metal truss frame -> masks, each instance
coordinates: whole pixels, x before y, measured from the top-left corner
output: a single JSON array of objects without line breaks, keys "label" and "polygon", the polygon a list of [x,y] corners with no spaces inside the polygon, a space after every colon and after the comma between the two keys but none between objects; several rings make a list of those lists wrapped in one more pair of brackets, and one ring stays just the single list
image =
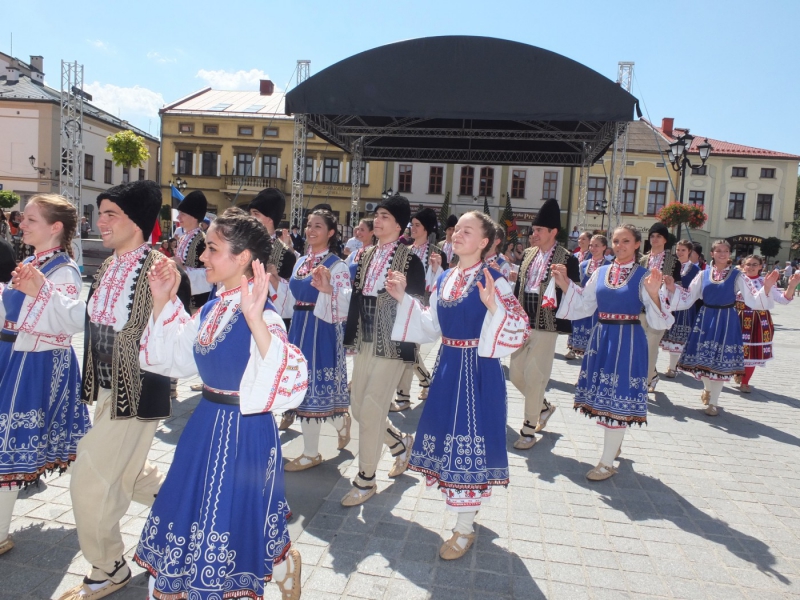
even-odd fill
[{"label": "metal truss frame", "polygon": [[76,62],[66,62],[61,60],[60,126],[60,145],[61,163],[59,169],[59,184],[60,194],[68,199],[76,206],[79,216],[82,214],[82,186],[83,152],[82,134],[83,126],[83,93],[84,67]]},{"label": "metal truss frame", "polygon": [[[305,115],[294,115],[294,136],[292,166],[292,182],[289,221],[289,227],[296,225],[302,228],[303,212],[303,200],[307,142],[307,120]],[[310,60],[297,60],[297,85],[308,79],[310,72]]]},{"label": "metal truss frame", "polygon": [[351,164],[351,180],[352,192],[351,197],[350,226],[354,229],[358,226],[359,218],[361,194],[361,185],[363,157],[363,138],[358,138],[353,146]]},{"label": "metal truss frame", "polygon": [[588,194],[588,182],[589,170],[594,161],[591,157],[593,154],[590,145],[585,145],[583,149],[579,175],[578,198],[578,208],[577,225],[580,232],[586,229],[587,198]]}]

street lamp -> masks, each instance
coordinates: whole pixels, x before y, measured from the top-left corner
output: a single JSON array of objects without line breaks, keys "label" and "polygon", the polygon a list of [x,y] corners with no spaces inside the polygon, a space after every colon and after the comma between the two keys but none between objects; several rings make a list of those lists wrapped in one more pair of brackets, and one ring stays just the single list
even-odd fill
[{"label": "street lamp", "polygon": [[179,177],[174,181],[169,181],[169,185],[174,187],[180,191],[185,191],[188,186],[187,182]]},{"label": "street lamp", "polygon": [[608,206],[608,200],[604,198],[604,199],[596,202],[594,210],[602,214],[601,221],[601,231],[604,231],[604,220]]},{"label": "street lamp", "polygon": [[387,199],[395,195],[393,190],[394,189],[390,188],[388,190],[384,190],[382,193],[382,199],[386,200]]},{"label": "street lamp", "polygon": [[[697,150],[701,159],[701,165],[692,164],[688,155],[695,137],[686,132],[669,145],[669,149],[668,153],[671,166],[675,171],[680,173],[681,181],[679,201],[682,205],[683,203],[685,184],[685,173],[687,166],[691,168],[697,168],[704,166],[713,149],[706,137],[703,143],[697,146]],[[679,224],[677,230],[677,237],[680,241],[681,235],[681,224]]]}]

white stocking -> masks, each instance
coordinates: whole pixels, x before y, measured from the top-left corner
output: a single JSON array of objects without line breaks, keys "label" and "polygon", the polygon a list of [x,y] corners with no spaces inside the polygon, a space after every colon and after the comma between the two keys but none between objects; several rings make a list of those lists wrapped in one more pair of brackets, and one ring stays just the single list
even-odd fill
[{"label": "white stocking", "polygon": [[290,576],[287,580],[287,575],[290,561],[295,561],[290,553],[286,555],[286,559],[279,564],[273,564],[273,581],[278,582],[286,581],[279,586],[279,587],[287,591],[291,590],[293,586],[293,582]]},{"label": "white stocking", "polygon": [[669,356],[670,361],[669,368],[670,370],[675,371],[677,370],[677,365],[680,358],[680,354],[674,353],[670,353]]},{"label": "white stocking", "polygon": [[706,391],[710,391],[710,385],[711,381],[710,379],[706,377],[702,377],[701,380],[703,384],[705,392]]},{"label": "white stocking", "polygon": [[148,594],[149,600],[155,600],[154,593],[155,588],[156,578],[152,576],[149,577],[148,586]]},{"label": "white stocking", "polygon": [[13,514],[13,508],[19,492],[18,490],[10,490],[4,489],[0,491],[0,542],[4,542],[7,538],[10,530],[10,526]]},{"label": "white stocking", "polygon": [[613,463],[616,457],[617,452],[620,448],[626,431],[626,427],[616,428],[612,428],[604,427],[604,447],[600,462],[607,466],[613,466]]},{"label": "white stocking", "polygon": [[710,397],[709,401],[712,406],[718,406],[719,398],[724,385],[724,381],[718,380],[708,380],[708,388],[710,392]]},{"label": "white stocking", "polygon": [[337,431],[337,432],[341,433],[345,427],[345,423],[344,414],[341,413],[331,418],[331,423]]},{"label": "white stocking", "polygon": [[314,419],[308,420],[303,419],[301,422],[301,428],[303,435],[304,446],[303,455],[309,459],[312,459],[319,454],[319,442],[322,423]]},{"label": "white stocking", "polygon": [[[458,512],[457,520],[453,530],[454,533],[459,533],[463,535],[469,535],[474,533],[473,523],[478,511],[468,511],[466,512]],[[462,548],[465,548],[468,540],[461,536],[456,543]]]}]

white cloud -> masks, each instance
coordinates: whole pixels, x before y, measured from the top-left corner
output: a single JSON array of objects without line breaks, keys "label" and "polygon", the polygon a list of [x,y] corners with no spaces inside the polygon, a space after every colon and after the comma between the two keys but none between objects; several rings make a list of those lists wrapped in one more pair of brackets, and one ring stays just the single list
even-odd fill
[{"label": "white cloud", "polygon": [[270,78],[263,70],[256,69],[252,69],[248,71],[241,70],[234,72],[230,72],[222,70],[208,70],[201,69],[195,77],[205,80],[208,85],[215,89],[222,90],[246,90],[257,91],[259,88],[259,80]]},{"label": "white cloud", "polygon": [[111,46],[107,42],[97,39],[94,40],[88,39],[86,41],[95,48],[104,52],[111,52],[112,50]]},{"label": "white cloud", "polygon": [[158,111],[165,103],[162,94],[140,86],[122,87],[110,84],[102,84],[97,81],[84,86],[85,91],[93,96],[92,103],[112,114],[128,121],[132,121],[138,117],[157,117]]},{"label": "white cloud", "polygon": [[158,52],[152,51],[147,53],[147,58],[152,60],[158,63],[164,64],[169,63],[176,63],[177,59],[173,57],[165,56]]}]

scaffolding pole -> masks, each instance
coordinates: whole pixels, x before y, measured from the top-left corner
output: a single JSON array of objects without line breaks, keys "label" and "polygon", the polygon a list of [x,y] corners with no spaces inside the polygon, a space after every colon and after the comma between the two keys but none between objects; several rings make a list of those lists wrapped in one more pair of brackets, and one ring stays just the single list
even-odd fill
[{"label": "scaffolding pole", "polygon": [[[307,119],[305,114],[296,114],[294,119],[293,167],[289,223],[290,227],[296,225],[302,229],[303,223],[303,201],[307,140]],[[310,69],[310,60],[297,60],[297,75],[296,84],[299,85],[309,77]]]},{"label": "scaffolding pole", "polygon": [[363,159],[362,161],[364,137],[359,137],[353,145],[351,166],[352,178],[351,184],[352,188],[351,198],[350,225],[353,229],[358,226],[361,195],[361,184]]},{"label": "scaffolding pole", "polygon": [[[608,232],[612,231],[621,224],[621,217],[623,210],[625,187],[625,174],[627,163],[628,122],[617,123],[613,147],[611,169],[611,179],[608,184],[611,197]],[[618,65],[618,76],[617,83],[624,89],[630,93],[631,89],[634,62],[620,61]]]},{"label": "scaffolding pole", "polygon": [[577,224],[579,231],[584,231],[586,228],[588,184],[589,169],[592,163],[592,159],[591,146],[584,141],[582,151],[582,157],[579,175],[578,198],[578,209]]},{"label": "scaffolding pole", "polygon": [[74,204],[80,217],[82,212],[81,199],[82,186],[83,148],[82,140],[83,118],[83,91],[84,67],[76,62],[69,62],[61,61],[60,127],[60,139],[61,161],[59,172],[59,184],[60,193]]}]

